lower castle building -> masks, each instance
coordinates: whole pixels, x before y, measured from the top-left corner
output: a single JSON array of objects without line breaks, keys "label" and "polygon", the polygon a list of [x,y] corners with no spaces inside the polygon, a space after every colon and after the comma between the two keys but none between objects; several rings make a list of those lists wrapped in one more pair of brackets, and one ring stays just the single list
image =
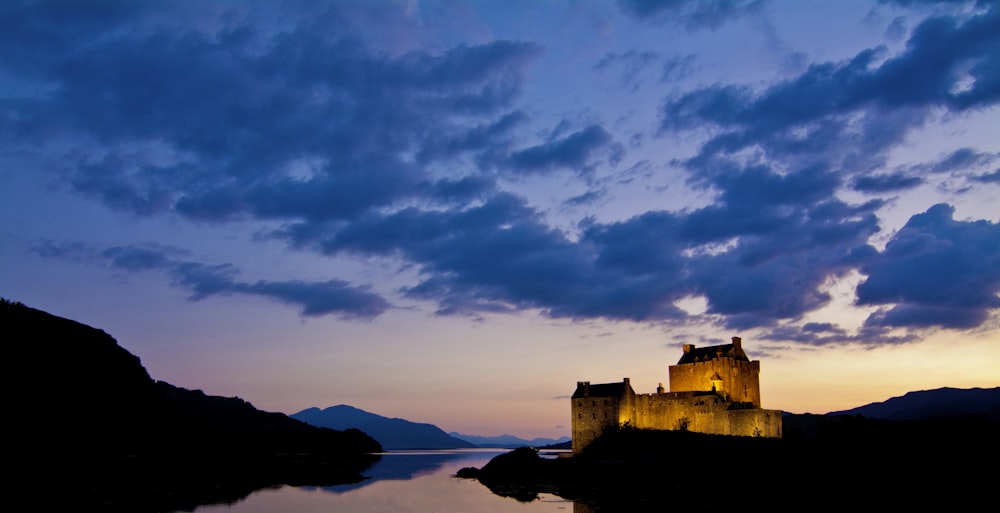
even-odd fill
[{"label": "lower castle building", "polygon": [[743,350],[740,337],[733,337],[731,344],[697,348],[691,344],[684,344],[682,356],[677,364],[669,367],[669,392],[665,391],[661,382],[655,394],[635,394],[627,377],[620,383],[592,384],[586,381],[578,383],[572,398],[572,450],[577,454],[609,427],[630,427],[642,429],[685,430],[703,433],[739,436],[782,437],[781,411],[761,409],[759,382],[760,365],[758,360],[751,361]]}]

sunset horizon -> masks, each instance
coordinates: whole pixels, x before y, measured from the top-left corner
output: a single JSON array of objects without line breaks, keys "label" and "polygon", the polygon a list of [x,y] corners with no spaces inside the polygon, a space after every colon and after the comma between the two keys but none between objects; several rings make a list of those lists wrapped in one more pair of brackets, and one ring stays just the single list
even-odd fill
[{"label": "sunset horizon", "polygon": [[739,337],[749,358],[760,362],[760,407],[792,413],[828,413],[936,388],[1000,387],[1000,5],[996,1],[595,1],[507,2],[390,0],[258,2],[212,0],[205,2],[13,2],[0,11],[0,297],[105,331],[139,359],[153,379],[219,396],[244,398],[260,410],[287,413],[342,404],[470,435],[559,438],[571,434],[570,399],[578,382],[618,383],[627,377],[637,394],[653,394],[689,344],[712,347]]}]

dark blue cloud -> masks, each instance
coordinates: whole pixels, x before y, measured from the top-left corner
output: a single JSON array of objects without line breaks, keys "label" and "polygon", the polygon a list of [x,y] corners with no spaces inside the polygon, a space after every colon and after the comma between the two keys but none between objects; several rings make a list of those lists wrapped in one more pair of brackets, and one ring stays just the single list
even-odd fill
[{"label": "dark blue cloud", "polygon": [[833,323],[806,323],[800,326],[790,325],[778,326],[767,330],[759,335],[760,339],[794,343],[816,346],[853,344],[869,347],[885,345],[895,345],[914,342],[920,339],[916,333],[894,334],[888,329],[869,326],[862,327],[856,334],[851,334]]},{"label": "dark blue cloud", "polygon": [[784,175],[779,174],[767,168],[756,166],[724,173],[711,178],[713,187],[721,191],[718,203],[692,212],[686,219],[682,231],[691,239],[705,242],[743,235],[757,235],[777,230],[804,214],[804,209],[831,197],[839,184],[839,176],[820,169],[805,169]]},{"label": "dark blue cloud", "polygon": [[0,67],[37,86],[35,96],[3,99],[0,132],[10,136],[3,151],[49,144],[55,139],[69,148],[68,179],[62,182],[115,208],[149,216],[170,210],[201,220],[223,221],[248,218],[325,220],[351,218],[371,209],[414,199],[415,185],[433,180],[421,164],[466,153],[507,156],[510,152],[511,130],[526,118],[511,107],[521,85],[523,71],[541,50],[536,44],[501,40],[479,45],[459,46],[435,53],[415,51],[394,56],[365,46],[362,32],[351,24],[351,4],[330,4],[310,9],[289,6],[281,26],[257,23],[270,15],[267,6],[239,6],[212,31],[195,28],[209,25],[185,24],[182,18],[161,16],[169,6],[145,3],[99,18],[53,2],[26,3],[0,14],[0,26],[13,26],[30,19],[10,37],[0,36]]},{"label": "dark blue cloud", "polygon": [[665,299],[679,299],[689,292],[683,284],[687,271],[688,259],[682,253],[693,246],[680,235],[680,225],[684,220],[671,212],[647,212],[624,221],[608,224],[591,224],[585,229],[583,242],[597,249],[596,262],[597,268],[612,273],[618,272],[635,276],[654,276],[661,281]]},{"label": "dark blue cloud", "polygon": [[972,178],[975,181],[983,183],[991,183],[1000,184],[1000,167],[992,172],[981,175],[976,176]]},{"label": "dark blue cloud", "polygon": [[303,316],[333,315],[341,318],[366,320],[376,318],[392,306],[388,301],[367,287],[358,287],[341,280],[330,280],[321,282],[291,281],[267,281],[245,282],[239,280],[240,270],[231,264],[209,264],[177,258],[185,253],[174,248],[134,246],[117,246],[100,250],[82,243],[44,241],[34,246],[33,251],[42,256],[108,265],[111,269],[128,272],[160,271],[169,276],[173,285],[191,292],[190,299],[194,301],[202,300],[213,296],[239,294],[263,297],[298,307]]},{"label": "dark blue cloud", "polygon": [[[996,300],[995,280],[983,279],[978,284],[986,289],[972,307],[936,302],[918,292],[938,280],[913,278],[930,274],[933,266],[891,259],[892,250],[879,253],[866,242],[879,228],[875,210],[885,203],[881,198],[863,205],[848,205],[837,199],[837,192],[847,186],[872,195],[904,190],[922,184],[930,174],[948,172],[987,182],[990,175],[974,174],[996,158],[993,154],[962,147],[937,162],[903,167],[891,172],[873,172],[886,164],[886,155],[931,116],[942,111],[962,112],[995,106],[1000,99],[995,70],[1000,69],[1000,33],[987,27],[1000,25],[1000,10],[994,5],[977,14],[960,18],[941,16],[926,19],[914,29],[903,52],[887,57],[883,48],[868,49],[841,63],[816,63],[797,76],[761,90],[735,84],[714,84],[666,99],[661,110],[660,135],[685,130],[707,130],[709,135],[694,157],[677,163],[691,172],[689,183],[716,192],[716,204],[676,216],[675,237],[716,249],[686,264],[688,289],[707,297],[709,313],[721,314],[730,327],[770,326],[774,333],[807,343],[840,343],[857,342],[892,343],[910,340],[887,332],[892,326],[971,328],[985,322]],[[864,271],[876,271],[859,290],[859,304],[885,305],[859,334],[825,333],[782,325],[828,303],[830,297],[820,289],[823,282],[860,266]],[[977,238],[959,236],[957,227],[949,258],[977,254]],[[963,283],[956,264],[937,277]]]},{"label": "dark blue cloud", "polygon": [[864,173],[884,163],[886,152],[900,143],[909,132],[922,126],[928,117],[941,109],[957,112],[986,108],[1000,101],[1000,37],[995,29],[1000,21],[1000,8],[994,5],[991,9],[961,21],[953,17],[941,16],[927,19],[914,29],[903,53],[885,58],[883,49],[866,49],[845,62],[814,63],[802,74],[757,92],[743,85],[717,84],[666,99],[661,111],[661,132],[701,128],[713,129],[714,135],[702,146],[698,155],[687,162],[690,169],[707,173],[719,160],[747,149],[761,150],[765,158],[778,159],[799,165],[820,164],[847,173]]},{"label": "dark blue cloud", "polygon": [[989,175],[981,172],[1000,158],[1000,154],[991,152],[980,151],[967,147],[956,150],[935,161],[925,162],[901,167],[899,173],[927,176],[938,174],[948,174],[954,177],[960,177],[973,182],[985,183],[989,181]]},{"label": "dark blue cloud", "polygon": [[600,125],[592,125],[570,134],[564,137],[551,140],[544,143],[514,152],[507,161],[507,166],[517,173],[544,173],[560,169],[569,169],[581,174],[589,174],[595,156],[607,154],[612,163],[617,163],[622,157],[624,150],[619,144],[614,143],[612,136]]},{"label": "dark blue cloud", "polygon": [[314,247],[329,254],[394,255],[417,264],[423,277],[419,284],[402,290],[407,297],[437,302],[441,314],[475,314],[480,312],[538,309],[553,317],[652,320],[683,317],[683,312],[674,306],[662,279],[654,274],[615,269],[596,258],[595,248],[588,243],[573,242],[563,233],[545,225],[537,213],[516,196],[504,193],[495,195],[483,204],[444,211],[428,211],[412,208],[386,215],[372,215],[339,229],[322,232],[291,229],[282,234],[296,245]]},{"label": "dark blue cloud", "polygon": [[[888,154],[931,117],[991,109],[1000,101],[1000,10],[994,4],[954,17],[939,15],[917,25],[899,54],[871,47],[842,62],[819,62],[771,86],[715,83],[665,98],[660,109],[659,134],[704,129],[707,138],[691,159],[671,163],[713,201],[707,206],[682,208],[669,204],[611,223],[588,218],[571,234],[552,227],[541,210],[503,188],[504,179],[569,171],[586,182],[590,190],[563,203],[573,208],[614,196],[610,182],[659,173],[659,164],[644,160],[608,179],[594,180],[595,170],[618,165],[625,149],[603,124],[563,122],[536,141],[523,136],[530,110],[517,103],[526,70],[543,49],[535,43],[503,40],[431,51],[384,51],[353,17],[361,3],[292,4],[278,25],[258,24],[268,6],[246,3],[205,25],[160,16],[168,4],[111,2],[91,12],[63,2],[19,3],[0,13],[0,69],[33,87],[0,99],[0,153],[42,153],[51,145],[66,150],[37,166],[63,170],[52,179],[113,208],[141,215],[172,213],[193,221],[265,221],[271,236],[317,254],[386,258],[417,271],[417,283],[398,291],[408,298],[432,302],[443,315],[534,309],[548,316],[657,322],[689,319],[674,303],[688,297],[705,297],[709,320],[734,328],[764,328],[770,336],[810,344],[904,342],[912,338],[890,334],[894,327],[976,327],[997,309],[996,224],[954,221],[947,207],[937,206],[912,219],[881,253],[867,242],[880,228],[875,214],[885,199],[850,205],[837,195],[849,188],[875,196],[914,187],[944,172],[982,183],[997,183],[996,154],[963,147],[935,161],[884,169]],[[48,243],[35,248],[40,255],[100,262],[120,272],[162,272],[194,299],[233,294],[253,295],[293,305],[304,314],[373,319],[393,305],[369,288],[344,281],[246,280],[232,264],[209,265],[167,248],[128,246],[105,249]],[[621,1],[622,10],[637,18],[708,29],[759,10],[761,2]],[[823,285],[856,269],[867,275],[857,292],[859,305],[880,307],[858,334],[827,323],[794,324],[832,300]],[[630,88],[662,64],[664,74],[676,78],[691,62],[636,50],[606,55],[594,68],[619,72]],[[398,6],[380,6],[395,20]],[[639,148],[644,133],[629,138]]]},{"label": "dark blue cloud", "polygon": [[939,203],[923,213],[913,216],[887,244],[885,249],[862,265],[861,270],[867,277],[857,288],[857,303],[861,305],[885,305],[887,309],[872,315],[866,323],[875,326],[941,326],[953,328],[970,328],[982,324],[994,309],[1000,307],[1000,226],[990,221],[957,221],[953,219],[954,207]]},{"label": "dark blue cloud", "polygon": [[935,173],[941,173],[957,171],[965,171],[985,166],[997,160],[999,154],[978,151],[972,148],[965,147],[957,150],[948,155],[938,162],[932,164],[929,170]]},{"label": "dark blue cloud", "polygon": [[744,328],[773,325],[782,320],[795,319],[830,302],[821,285],[831,277],[841,276],[857,265],[859,250],[879,228],[874,212],[883,203],[876,201],[851,206],[831,197],[838,184],[836,177],[817,169],[805,170],[783,176],[765,168],[753,167],[720,176],[715,186],[722,190],[715,204],[685,213],[650,212],[623,222],[608,225],[592,224],[586,229],[584,241],[598,249],[597,272],[611,269],[631,275],[656,277],[661,286],[659,301],[672,301],[690,295],[706,297],[709,313],[721,315],[729,327]]},{"label": "dark blue cloud", "polygon": [[444,203],[458,203],[463,204],[489,196],[496,188],[496,182],[491,176],[479,175],[474,175],[455,179],[442,179],[427,185],[430,189],[427,194],[439,202]]},{"label": "dark blue cloud", "polygon": [[889,173],[884,174],[859,176],[855,178],[852,184],[853,189],[860,192],[873,193],[879,193],[900,191],[916,187],[925,182],[922,178],[901,173]]},{"label": "dark blue cloud", "polygon": [[392,306],[386,300],[366,287],[356,287],[342,280],[330,280],[323,282],[285,281],[278,282],[260,281],[248,284],[236,284],[233,291],[262,296],[300,307],[302,315],[307,316],[333,315],[351,319],[372,319],[379,316]]},{"label": "dark blue cloud", "polygon": [[113,268],[122,269],[129,271],[142,271],[160,269],[168,267],[172,264],[166,252],[161,249],[154,249],[138,247],[112,247],[101,252],[102,256],[110,260],[110,264]]},{"label": "dark blue cloud", "polygon": [[607,188],[599,188],[601,189],[590,190],[586,192],[568,199],[563,202],[564,206],[573,207],[595,204],[607,196]]},{"label": "dark blue cloud", "polygon": [[332,255],[392,256],[417,265],[422,277],[420,283],[402,291],[408,297],[437,302],[441,314],[538,309],[554,317],[623,319],[657,321],[687,317],[674,303],[687,296],[705,296],[710,313],[722,316],[733,327],[771,326],[782,320],[797,318],[828,303],[831,297],[820,289],[824,282],[855,267],[868,237],[879,230],[874,211],[883,204],[877,201],[851,206],[830,198],[838,180],[820,170],[805,170],[783,176],[763,168],[750,168],[717,183],[723,191],[715,205],[681,214],[664,211],[649,212],[624,221],[608,224],[585,222],[578,241],[544,224],[539,213],[515,195],[499,192],[480,204],[431,211],[413,207],[386,214],[372,213],[343,226],[299,224],[287,227],[278,234],[297,247],[310,248]]},{"label": "dark blue cloud", "polygon": [[619,0],[619,5],[624,12],[637,18],[659,23],[668,22],[685,26],[689,30],[706,29],[715,29],[727,22],[758,11],[765,4],[764,0]]},{"label": "dark blue cloud", "polygon": [[467,153],[477,154],[482,158],[488,159],[496,155],[505,155],[513,143],[514,135],[513,131],[524,124],[528,119],[527,115],[520,111],[516,111],[505,115],[494,121],[469,128],[459,128],[453,133],[444,133],[436,132],[428,134],[421,147],[418,159],[421,163],[428,163],[455,157]]},{"label": "dark blue cloud", "polygon": [[[845,216],[826,217],[808,210],[788,221],[778,230],[758,236],[742,236],[733,249],[714,255],[704,255],[699,258],[690,279],[697,291],[707,298],[709,312],[726,316],[726,323],[735,327],[768,326],[782,320],[799,318],[806,313],[827,305],[832,297],[821,287],[828,279],[844,275],[853,268],[855,248],[863,244],[879,228],[873,212],[840,204],[818,208],[842,210]],[[855,211],[857,215],[846,215],[850,211]]]}]

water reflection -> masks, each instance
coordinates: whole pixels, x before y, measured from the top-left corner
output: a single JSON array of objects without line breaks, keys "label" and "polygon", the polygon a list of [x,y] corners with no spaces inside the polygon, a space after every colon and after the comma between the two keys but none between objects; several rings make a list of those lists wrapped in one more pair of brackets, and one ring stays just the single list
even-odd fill
[{"label": "water reflection", "polygon": [[439,450],[435,451],[396,451],[379,454],[383,457],[363,473],[368,479],[359,483],[326,487],[322,487],[323,490],[335,493],[341,493],[365,487],[383,480],[408,480],[418,477],[436,473],[446,466],[459,468],[472,466],[480,467],[491,458],[505,451],[495,450]]},{"label": "water reflection", "polygon": [[575,508],[571,502],[550,494],[540,494],[538,500],[526,504],[495,495],[477,481],[454,478],[454,474],[463,467],[482,467],[493,457],[506,450],[458,450],[454,451],[405,451],[384,453],[381,459],[364,473],[370,478],[360,483],[323,487],[297,487],[287,486],[259,490],[235,504],[203,506],[196,509],[197,513],[258,513],[280,511],[296,513],[348,511],[362,513],[410,512],[415,513],[446,512],[537,513],[583,511]]}]

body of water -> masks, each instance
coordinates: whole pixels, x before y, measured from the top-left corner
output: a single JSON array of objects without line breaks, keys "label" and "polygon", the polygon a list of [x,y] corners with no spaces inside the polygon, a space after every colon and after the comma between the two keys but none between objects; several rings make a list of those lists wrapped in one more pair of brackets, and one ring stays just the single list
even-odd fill
[{"label": "body of water", "polygon": [[196,509],[196,513],[271,513],[278,511],[289,513],[328,513],[337,512],[370,513],[408,512],[417,513],[525,513],[574,512],[574,503],[554,495],[541,494],[537,500],[530,502],[519,502],[513,499],[497,496],[476,480],[460,479],[453,476],[463,467],[482,467],[493,457],[508,450],[453,450],[449,451],[403,451],[386,453],[364,474],[371,477],[360,483],[327,487],[302,487],[286,486],[258,490],[246,498],[235,503],[200,506]]}]

